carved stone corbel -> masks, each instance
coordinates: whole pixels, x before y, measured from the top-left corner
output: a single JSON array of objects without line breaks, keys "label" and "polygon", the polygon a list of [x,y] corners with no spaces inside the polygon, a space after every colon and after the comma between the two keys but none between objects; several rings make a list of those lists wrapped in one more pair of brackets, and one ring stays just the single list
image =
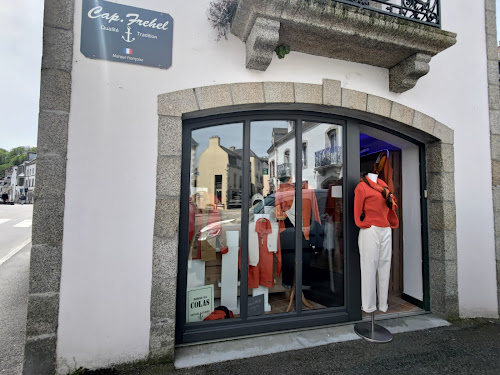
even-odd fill
[{"label": "carved stone corbel", "polygon": [[256,19],[251,31],[246,42],[246,68],[265,71],[271,62],[274,50],[279,42],[279,34],[280,22],[274,20],[258,17]]},{"label": "carved stone corbel", "polygon": [[400,62],[389,70],[389,87],[391,92],[401,93],[411,89],[415,86],[419,78],[420,78],[428,73],[430,69],[429,63],[431,59],[430,55],[419,53],[417,53]]}]

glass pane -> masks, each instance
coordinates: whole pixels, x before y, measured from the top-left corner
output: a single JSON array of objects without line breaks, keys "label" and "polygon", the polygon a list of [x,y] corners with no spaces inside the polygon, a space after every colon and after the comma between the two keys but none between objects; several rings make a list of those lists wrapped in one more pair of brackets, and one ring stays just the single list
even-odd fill
[{"label": "glass pane", "polygon": [[294,121],[259,121],[251,123],[250,155],[249,238],[249,305],[248,316],[295,311],[294,299],[290,302],[294,281],[295,243],[294,209],[295,187],[295,148]]},{"label": "glass pane", "polygon": [[303,122],[302,137],[302,211],[303,229],[302,248],[303,270],[303,310],[317,309],[344,306],[344,263],[343,240],[343,163],[342,126],[334,124],[313,122]]},{"label": "glass pane", "polygon": [[[243,125],[238,123],[193,130],[191,137],[191,163],[189,209],[189,244],[186,309],[187,324],[227,316],[238,317],[239,313],[238,299],[239,287],[239,274],[238,261],[240,244],[241,214]],[[228,311],[224,310],[218,306],[224,306]]]}]

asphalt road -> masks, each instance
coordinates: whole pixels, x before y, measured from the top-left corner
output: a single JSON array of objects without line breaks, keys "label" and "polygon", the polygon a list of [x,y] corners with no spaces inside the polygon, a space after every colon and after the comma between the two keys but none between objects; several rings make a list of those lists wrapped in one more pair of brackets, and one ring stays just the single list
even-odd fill
[{"label": "asphalt road", "polygon": [[33,205],[29,204],[22,205],[18,204],[14,205],[6,205],[0,204],[0,266],[17,250],[19,250],[30,242],[31,237]]},{"label": "asphalt road", "polygon": [[12,375],[21,373],[22,367],[25,333],[27,300],[29,277],[29,266],[31,243],[31,225],[33,205],[15,205],[0,205],[0,375]]},{"label": "asphalt road", "polygon": [[21,373],[22,367],[24,345],[27,307],[27,301],[29,277],[29,265],[31,244],[29,244],[22,249],[0,266],[0,375],[16,375]]}]

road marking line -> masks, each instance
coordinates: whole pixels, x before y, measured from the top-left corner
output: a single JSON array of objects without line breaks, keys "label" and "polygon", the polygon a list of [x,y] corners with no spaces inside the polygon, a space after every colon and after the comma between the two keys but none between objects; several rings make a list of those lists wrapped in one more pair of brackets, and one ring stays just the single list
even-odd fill
[{"label": "road marking line", "polygon": [[12,219],[0,219],[0,224],[10,221]]},{"label": "road marking line", "polygon": [[32,220],[24,220],[19,223],[13,226],[14,227],[28,227],[32,226]]},{"label": "road marking line", "polygon": [[31,241],[31,239],[29,239],[17,247],[5,256],[2,258],[0,258],[0,266],[13,256],[23,248],[28,245]]}]

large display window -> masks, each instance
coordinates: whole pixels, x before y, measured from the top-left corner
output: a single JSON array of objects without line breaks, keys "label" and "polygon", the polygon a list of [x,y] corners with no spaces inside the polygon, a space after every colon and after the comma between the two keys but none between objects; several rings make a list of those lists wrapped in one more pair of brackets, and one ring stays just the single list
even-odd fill
[{"label": "large display window", "polygon": [[353,195],[363,163],[360,153],[360,135],[358,122],[332,116],[299,112],[265,113],[250,113],[186,120],[183,129],[183,165],[181,201],[179,271],[176,339],[178,344],[326,324],[339,323],[361,319],[359,259],[352,209]]}]

